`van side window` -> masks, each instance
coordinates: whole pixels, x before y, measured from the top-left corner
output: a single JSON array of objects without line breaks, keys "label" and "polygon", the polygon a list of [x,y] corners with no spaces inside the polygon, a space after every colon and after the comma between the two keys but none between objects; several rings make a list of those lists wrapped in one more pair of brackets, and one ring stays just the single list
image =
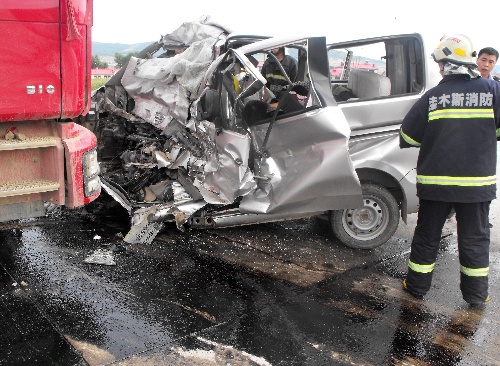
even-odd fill
[{"label": "van side window", "polygon": [[332,92],[337,102],[382,98],[421,92],[423,85],[423,74],[422,49],[419,41],[412,37],[397,37],[392,39],[373,40],[369,42],[334,45],[330,46],[328,54],[329,58]]}]

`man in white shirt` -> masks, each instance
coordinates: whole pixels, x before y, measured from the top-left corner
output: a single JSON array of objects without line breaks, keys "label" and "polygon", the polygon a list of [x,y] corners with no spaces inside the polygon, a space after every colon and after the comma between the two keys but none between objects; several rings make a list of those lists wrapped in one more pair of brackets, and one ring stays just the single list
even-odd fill
[{"label": "man in white shirt", "polygon": [[478,66],[478,70],[483,78],[492,79],[498,81],[500,81],[498,77],[491,75],[491,72],[494,68],[497,62],[499,56],[499,52],[495,49],[491,47],[487,47],[480,50],[476,62]]}]

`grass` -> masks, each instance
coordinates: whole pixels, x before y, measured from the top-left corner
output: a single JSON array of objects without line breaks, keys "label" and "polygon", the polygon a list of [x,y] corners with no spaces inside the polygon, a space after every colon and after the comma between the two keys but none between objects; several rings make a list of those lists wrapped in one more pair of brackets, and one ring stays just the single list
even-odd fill
[{"label": "grass", "polygon": [[102,86],[111,78],[96,78],[91,80],[92,90],[93,91],[100,88]]}]

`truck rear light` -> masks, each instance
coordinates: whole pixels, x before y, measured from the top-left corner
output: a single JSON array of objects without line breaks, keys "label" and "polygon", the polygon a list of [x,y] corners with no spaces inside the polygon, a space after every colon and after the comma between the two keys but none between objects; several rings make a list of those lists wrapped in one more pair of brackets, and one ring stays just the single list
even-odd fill
[{"label": "truck rear light", "polygon": [[85,196],[90,196],[96,193],[100,190],[101,184],[99,176],[97,176],[87,181],[89,182],[85,183]]},{"label": "truck rear light", "polygon": [[82,159],[83,159],[82,163],[83,169],[84,182],[85,196],[89,197],[90,196],[98,192],[100,188],[100,179],[99,177],[100,169],[97,158],[97,152],[95,148],[84,153]]}]

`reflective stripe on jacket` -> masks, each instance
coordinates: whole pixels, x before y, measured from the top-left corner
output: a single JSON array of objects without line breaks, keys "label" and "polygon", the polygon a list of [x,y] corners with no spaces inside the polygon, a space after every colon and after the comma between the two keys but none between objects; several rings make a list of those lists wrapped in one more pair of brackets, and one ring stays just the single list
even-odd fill
[{"label": "reflective stripe on jacket", "polygon": [[[268,83],[266,85],[270,90],[275,91],[280,91],[275,87],[280,87],[288,85],[287,79],[283,74],[280,68],[275,59],[269,56],[264,63],[262,68],[261,73],[266,79]],[[283,59],[281,60],[281,64],[291,82],[296,82],[298,68],[297,67],[297,61],[289,55],[285,55]]]}]

